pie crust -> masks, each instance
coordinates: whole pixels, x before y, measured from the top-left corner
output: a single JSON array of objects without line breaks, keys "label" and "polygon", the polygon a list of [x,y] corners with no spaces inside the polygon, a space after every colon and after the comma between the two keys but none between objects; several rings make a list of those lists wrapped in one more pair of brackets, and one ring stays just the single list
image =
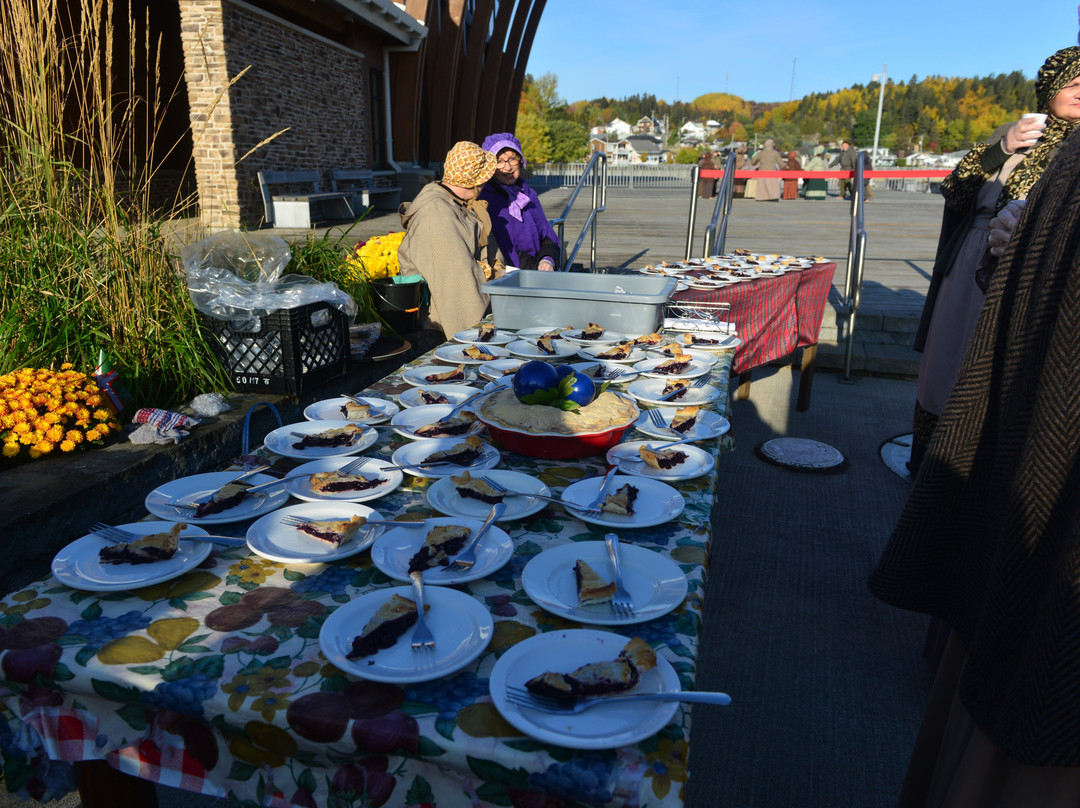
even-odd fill
[{"label": "pie crust", "polygon": [[425,376],[424,381],[431,383],[435,383],[457,381],[463,381],[466,377],[465,368],[465,364],[459,364],[457,367],[442,373],[436,373]]},{"label": "pie crust", "polygon": [[414,434],[419,437],[429,438],[442,437],[451,437],[461,435],[469,431],[475,425],[476,417],[472,412],[463,412],[452,418],[444,418],[430,424],[424,425],[414,430]]},{"label": "pie crust", "polygon": [[478,332],[476,341],[483,343],[489,342],[495,337],[495,328],[493,324],[481,324],[478,328]]},{"label": "pie crust", "polygon": [[370,404],[357,402],[349,400],[339,408],[345,420],[362,420],[370,417],[371,409]]},{"label": "pie crust", "polygon": [[415,602],[395,593],[379,608],[364,627],[361,634],[354,639],[350,652],[346,655],[346,659],[356,659],[371,655],[379,650],[391,647],[417,621],[417,608]]},{"label": "pie crust", "polygon": [[554,355],[558,352],[552,344],[552,338],[542,337],[537,339],[536,344],[540,352],[549,355]]},{"label": "pie crust", "polygon": [[602,337],[605,332],[605,328],[595,323],[590,322],[581,332],[580,339],[585,340],[596,340]]},{"label": "pie crust", "polygon": [[338,547],[343,545],[351,540],[366,522],[366,517],[355,515],[347,520],[311,520],[302,523],[295,528],[301,532]]},{"label": "pie crust", "polygon": [[617,360],[629,358],[633,350],[633,343],[627,343],[625,344],[617,344],[606,350],[597,354],[596,357],[600,359],[610,359]]},{"label": "pie crust", "polygon": [[483,443],[478,436],[473,435],[467,437],[463,443],[456,444],[445,450],[435,452],[427,456],[419,465],[438,462],[447,462],[460,464],[469,462],[479,458],[483,450]]},{"label": "pie crust", "polygon": [[503,501],[505,495],[498,491],[482,479],[473,479],[468,471],[464,471],[461,476],[451,476],[451,480],[458,495],[464,498],[476,499],[487,504],[495,504]]},{"label": "pie crust", "polygon": [[179,547],[179,533],[188,526],[183,522],[174,524],[168,532],[150,534],[139,538],[129,543],[119,543],[101,548],[99,552],[99,560],[103,563],[115,564],[124,563],[136,565],[171,559],[176,553]]},{"label": "pie crust", "polygon": [[634,637],[626,645],[615,660],[587,663],[568,673],[545,672],[524,683],[527,689],[539,695],[561,698],[571,698],[587,696],[600,696],[628,691],[638,684],[641,674],[656,666],[656,653],[642,638]]},{"label": "pie crust", "polygon": [[351,445],[364,431],[363,427],[353,424],[349,424],[345,426],[308,434],[303,436],[301,440],[292,444],[294,449],[318,448],[331,448]]},{"label": "pie crust", "polygon": [[637,405],[627,398],[606,390],[589,404],[572,411],[566,411],[553,407],[525,404],[519,401],[513,391],[508,389],[494,393],[481,401],[480,412],[482,419],[494,424],[531,434],[567,435],[594,434],[632,423],[640,413]]},{"label": "pie crust", "polygon": [[424,543],[409,561],[408,569],[409,573],[430,569],[437,566],[447,566],[450,562],[450,557],[460,552],[471,533],[470,528],[458,525],[439,525],[430,530]]},{"label": "pie crust", "polygon": [[597,604],[611,601],[616,589],[615,583],[606,581],[598,575],[594,569],[584,561],[579,559],[575,564],[574,568],[576,587],[579,603],[583,605]]},{"label": "pie crust", "polygon": [[674,449],[667,449],[653,450],[646,444],[639,446],[639,454],[646,464],[661,471],[666,471],[686,461],[688,457],[687,453]]},{"label": "pie crust", "polygon": [[378,477],[368,478],[360,474],[344,474],[337,470],[313,474],[310,479],[310,484],[313,491],[321,493],[335,493],[349,491],[362,491],[371,489],[383,484],[386,480]]},{"label": "pie crust", "polygon": [[607,495],[601,505],[601,511],[609,512],[618,515],[631,516],[634,512],[634,504],[639,492],[637,487],[627,482],[614,493]]},{"label": "pie crust", "polygon": [[474,345],[471,345],[463,350],[463,354],[475,360],[482,361],[491,361],[497,358],[496,356]]},{"label": "pie crust", "polygon": [[425,404],[446,404],[450,403],[449,399],[444,395],[440,393],[434,393],[420,389],[419,394],[420,400]]},{"label": "pie crust", "polygon": [[686,434],[696,423],[700,408],[691,404],[677,409],[675,414],[672,419],[670,426],[671,429],[681,434]]},{"label": "pie crust", "polygon": [[203,518],[237,506],[246,497],[247,491],[253,485],[245,481],[235,481],[227,484],[217,491],[209,501],[199,504],[195,510],[195,518]]}]

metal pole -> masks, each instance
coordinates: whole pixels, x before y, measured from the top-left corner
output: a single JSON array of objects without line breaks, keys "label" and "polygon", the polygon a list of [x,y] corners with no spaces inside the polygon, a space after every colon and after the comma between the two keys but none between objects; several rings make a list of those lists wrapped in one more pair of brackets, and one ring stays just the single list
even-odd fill
[{"label": "metal pole", "polygon": [[700,165],[694,165],[692,171],[691,178],[690,197],[689,218],[684,260],[690,260],[692,253],[692,244],[694,236],[696,213],[698,180],[700,172]]},{"label": "metal pole", "polygon": [[879,100],[873,147],[873,156],[876,160],[883,107],[883,95],[886,76],[887,62],[883,66],[883,71],[880,78],[879,93]]}]

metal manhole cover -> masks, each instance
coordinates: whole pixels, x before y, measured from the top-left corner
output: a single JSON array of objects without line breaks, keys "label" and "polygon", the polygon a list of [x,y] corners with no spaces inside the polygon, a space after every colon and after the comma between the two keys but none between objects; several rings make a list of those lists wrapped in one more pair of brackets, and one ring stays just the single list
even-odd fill
[{"label": "metal manhole cover", "polygon": [[836,471],[845,464],[846,460],[841,452],[828,444],[808,439],[785,437],[768,440],[759,446],[758,453],[763,459],[791,469],[813,471]]}]

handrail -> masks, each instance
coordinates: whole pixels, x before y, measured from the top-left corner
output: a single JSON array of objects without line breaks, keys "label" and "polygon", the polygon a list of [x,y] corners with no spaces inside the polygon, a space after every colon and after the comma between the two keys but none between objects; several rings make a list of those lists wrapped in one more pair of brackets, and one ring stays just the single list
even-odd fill
[{"label": "handrail", "polygon": [[[606,209],[607,170],[607,155],[598,151],[593,153],[578,183],[560,216],[550,220],[550,224],[555,228],[560,241],[561,261],[560,270],[568,272],[580,248],[587,232],[591,232],[590,272],[596,272],[596,255],[597,237],[596,228],[597,216]],[[592,174],[592,208],[572,251],[567,254],[564,232],[567,218],[590,173]],[[598,163],[600,168],[596,169]]]},{"label": "handrail", "polygon": [[[732,205],[735,174],[734,166],[735,162],[735,153],[729,153],[723,168],[724,173],[717,191],[717,197],[711,222],[707,227],[704,236],[702,258],[723,253],[726,241],[727,224]],[[713,237],[717,231],[719,219],[719,231],[714,244]]]},{"label": "handrail", "polygon": [[841,377],[842,382],[851,383],[851,372],[855,319],[860,304],[867,237],[865,224],[864,189],[865,154],[858,152],[852,191],[851,217],[847,263],[847,271],[840,311],[848,314],[848,330],[843,373]]}]

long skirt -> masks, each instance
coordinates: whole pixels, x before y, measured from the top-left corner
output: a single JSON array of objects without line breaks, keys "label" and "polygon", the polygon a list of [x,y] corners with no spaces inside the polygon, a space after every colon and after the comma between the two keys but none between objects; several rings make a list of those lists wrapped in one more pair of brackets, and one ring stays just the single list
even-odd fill
[{"label": "long skirt", "polygon": [[783,179],[783,191],[782,198],[786,200],[798,198],[798,179]]},{"label": "long skirt", "polygon": [[804,180],[804,187],[805,191],[804,195],[806,199],[827,199],[828,180],[819,178]]},{"label": "long skirt", "polygon": [[1080,804],[1080,768],[1053,766],[1040,767],[1019,762],[997,746],[982,732],[956,694],[966,656],[960,636],[953,630],[948,640],[910,760],[898,803],[898,808],[1073,808]]}]

